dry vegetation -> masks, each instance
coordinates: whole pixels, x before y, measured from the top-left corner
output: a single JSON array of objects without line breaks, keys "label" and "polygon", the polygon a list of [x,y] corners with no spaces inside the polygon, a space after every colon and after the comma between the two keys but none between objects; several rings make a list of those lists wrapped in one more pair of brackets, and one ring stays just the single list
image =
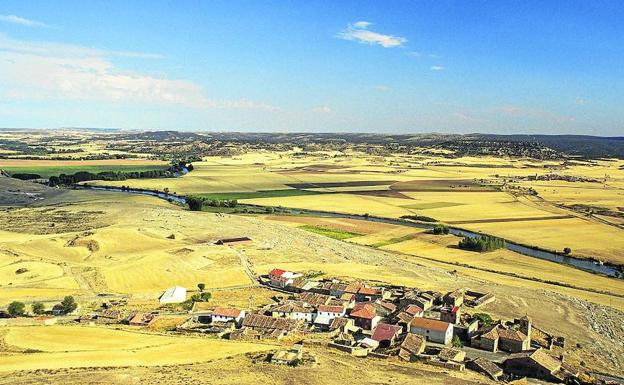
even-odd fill
[{"label": "dry vegetation", "polygon": [[[50,192],[43,199],[8,202],[31,207],[0,209],[0,306],[15,300],[45,302],[48,308],[65,295],[73,294],[86,310],[99,305],[101,292],[128,299],[127,309],[157,309],[157,299],[164,289],[178,284],[192,290],[202,281],[213,296],[206,306],[258,307],[271,302],[274,293],[251,285],[242,263],[248,259],[253,271],[262,274],[275,266],[298,271],[321,271],[327,276],[357,278],[443,291],[461,287],[490,291],[499,299],[482,310],[506,319],[528,314],[539,327],[564,335],[573,347],[565,352],[569,361],[600,372],[624,373],[623,282],[502,250],[481,254],[456,249],[456,236],[435,236],[414,228],[344,219],[295,216],[243,216],[189,211],[156,198],[90,191]],[[622,161],[600,161],[562,166],[561,162],[485,157],[463,157],[450,160],[440,155],[401,155],[382,157],[357,153],[320,152],[304,155],[297,150],[207,157],[189,175],[173,179],[138,179],[101,184],[176,191],[180,194],[259,193],[242,202],[394,217],[417,214],[549,249],[573,248],[571,253],[624,264],[622,228],[600,217],[588,216],[569,207],[580,204],[620,210],[624,188]],[[366,371],[370,383],[402,383],[420,379],[426,383],[455,384],[487,383],[486,378],[472,374],[449,375],[418,365],[355,359],[338,353],[313,349],[319,360],[318,368],[277,368],[262,362],[261,355],[273,345],[231,343],[212,339],[175,336],[161,333],[177,320],[170,320],[159,329],[137,331],[77,326],[22,326],[10,321],[0,329],[0,370],[13,372],[0,383],[28,384],[44,378],[49,383],[142,383],[165,384],[204,381],[212,383],[346,383],[361,380],[360,374]],[[607,177],[603,183],[524,180],[518,178],[549,173],[558,166],[561,174]],[[346,243],[296,228],[307,225],[351,233]],[[215,246],[216,239],[249,236],[254,242],[243,246]],[[269,196],[268,191],[300,188],[315,194]],[[526,195],[514,187],[535,188],[539,197]],[[9,179],[0,177],[0,188]]]}]

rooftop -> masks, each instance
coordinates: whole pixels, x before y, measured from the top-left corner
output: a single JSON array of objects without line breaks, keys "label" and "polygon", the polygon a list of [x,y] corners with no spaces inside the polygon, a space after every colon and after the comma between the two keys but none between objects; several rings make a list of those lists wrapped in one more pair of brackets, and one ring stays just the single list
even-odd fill
[{"label": "rooftop", "polygon": [[429,330],[433,330],[442,332],[446,332],[451,325],[452,324],[443,321],[432,319],[416,317],[410,322],[410,326]]}]

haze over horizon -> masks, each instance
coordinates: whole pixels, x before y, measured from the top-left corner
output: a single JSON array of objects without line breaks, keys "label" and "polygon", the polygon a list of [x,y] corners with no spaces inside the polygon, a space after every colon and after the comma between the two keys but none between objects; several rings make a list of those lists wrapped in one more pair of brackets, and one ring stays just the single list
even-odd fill
[{"label": "haze over horizon", "polygon": [[0,127],[115,127],[144,130],[299,132],[452,133],[622,135],[624,123],[624,45],[624,5],[618,1],[566,2],[513,1],[505,2],[468,1],[324,2],[256,2],[248,1],[174,2],[39,2],[7,0],[0,7]]}]

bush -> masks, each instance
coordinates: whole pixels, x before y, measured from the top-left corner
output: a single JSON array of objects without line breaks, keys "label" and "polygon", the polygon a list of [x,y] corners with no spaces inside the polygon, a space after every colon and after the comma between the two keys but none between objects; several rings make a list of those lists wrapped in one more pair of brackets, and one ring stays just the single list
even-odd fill
[{"label": "bush", "polygon": [[405,215],[400,217],[403,219],[406,219],[418,221],[427,222],[437,222],[437,220],[431,217],[424,216],[420,215]]},{"label": "bush", "polygon": [[571,248],[567,247],[566,246],[563,250],[563,252],[566,256],[567,255],[571,253]]},{"label": "bush", "polygon": [[10,315],[15,317],[18,316],[23,316],[25,313],[25,304],[21,302],[16,301],[12,301],[8,306],[7,311]]},{"label": "bush", "polygon": [[486,313],[477,313],[473,315],[473,316],[479,320],[479,324],[484,326],[488,326],[492,324],[494,322],[493,321],[490,315]]},{"label": "bush", "polygon": [[16,179],[25,180],[41,179],[41,175],[37,174],[23,173],[14,173],[16,174],[12,174],[11,177]]},{"label": "bush", "polygon": [[186,199],[186,201],[190,210],[193,211],[201,211],[203,207],[204,202],[203,199],[196,197],[191,196]]},{"label": "bush", "polygon": [[460,348],[463,346],[461,341],[459,337],[460,336],[455,335],[452,339],[451,343],[453,347]]},{"label": "bush", "polygon": [[449,234],[449,228],[445,225],[437,225],[433,228],[432,232],[433,234],[440,235],[444,235]]},{"label": "bush", "polygon": [[31,305],[32,312],[37,315],[43,314],[45,312],[45,308],[43,303],[39,302],[36,302]]},{"label": "bush", "polygon": [[505,247],[505,241],[500,238],[489,236],[478,236],[474,237],[465,237],[459,241],[458,247],[462,249],[475,251],[482,252],[491,251]]},{"label": "bush", "polygon": [[205,288],[205,284],[203,283],[198,283],[197,286],[201,293],[202,291],[203,293],[203,291]]},{"label": "bush", "polygon": [[78,306],[73,296],[65,296],[63,300],[60,304],[62,308],[63,314],[67,314],[71,313],[76,310]]},{"label": "bush", "polygon": [[208,302],[211,298],[211,293],[209,292],[201,292],[203,293],[196,294],[191,297],[194,302]]}]

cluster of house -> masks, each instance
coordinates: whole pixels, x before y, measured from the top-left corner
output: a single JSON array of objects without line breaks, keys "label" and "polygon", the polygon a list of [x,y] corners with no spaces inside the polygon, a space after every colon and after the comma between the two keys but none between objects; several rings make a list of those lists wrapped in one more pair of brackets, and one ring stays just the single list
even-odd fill
[{"label": "cluster of house", "polygon": [[[281,269],[272,269],[263,281],[269,287],[289,294],[288,298],[266,307],[262,311],[250,312],[240,309],[218,307],[212,310],[193,313],[192,321],[202,332],[215,333],[231,339],[257,340],[264,338],[280,338],[293,333],[304,335],[316,332],[331,332],[331,346],[355,355],[395,356],[408,361],[421,360],[451,369],[462,370],[467,367],[483,373],[495,379],[528,376],[554,381],[564,381],[579,374],[560,359],[550,356],[542,347],[532,345],[532,324],[529,318],[525,317],[508,322],[499,321],[480,326],[480,318],[463,313],[467,292],[459,289],[445,294],[395,286],[370,286],[364,282],[332,280],[309,280],[300,274]],[[480,298],[488,302],[494,300],[493,294],[473,295],[471,301],[481,306]],[[473,355],[473,359],[467,357],[467,350],[473,353],[478,349],[492,352],[491,360],[483,357],[483,353]],[[461,346],[471,347],[462,351]]]}]

